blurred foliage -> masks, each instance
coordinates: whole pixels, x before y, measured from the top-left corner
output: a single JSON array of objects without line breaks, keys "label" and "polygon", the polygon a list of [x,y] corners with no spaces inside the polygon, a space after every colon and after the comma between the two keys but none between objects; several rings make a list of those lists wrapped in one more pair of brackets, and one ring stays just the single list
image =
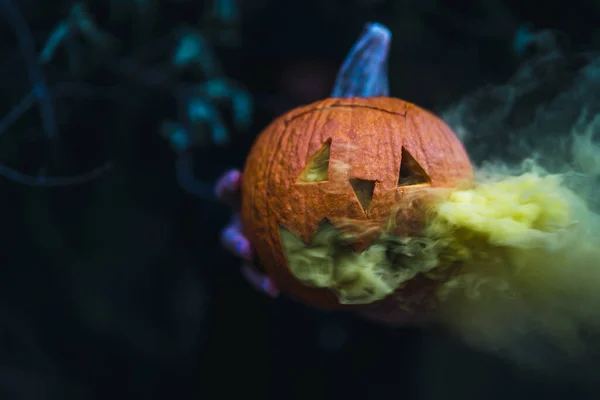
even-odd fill
[{"label": "blurred foliage", "polygon": [[[51,142],[53,159],[42,163],[37,180],[5,167],[0,172],[21,183],[41,185],[67,185],[98,177],[105,168],[70,179],[49,178],[45,176],[53,161],[60,163],[65,159],[56,138],[59,133],[63,112],[80,113],[72,102],[93,101],[102,100],[114,107],[122,107],[133,102],[141,111],[150,104],[163,103],[164,111],[158,114],[160,131],[177,152],[185,152],[195,145],[222,144],[229,142],[229,131],[219,109],[225,103],[229,103],[234,126],[239,129],[249,128],[252,107],[249,96],[241,86],[226,77],[212,49],[212,39],[217,38],[222,45],[234,46],[240,41],[235,29],[239,23],[238,3],[234,1],[216,1],[208,11],[195,11],[197,20],[164,21],[157,16],[173,7],[182,15],[191,16],[189,2],[124,1],[63,3],[61,18],[48,33],[32,32],[25,17],[14,0],[3,0],[4,14],[11,26],[27,71],[30,91],[20,100],[6,96],[7,103],[17,104],[0,124],[2,134],[18,123],[21,116],[37,105],[40,111],[41,130]],[[39,54],[36,47],[36,36],[44,37]],[[16,131],[36,128],[18,126]],[[112,125],[111,130],[123,128]]]}]

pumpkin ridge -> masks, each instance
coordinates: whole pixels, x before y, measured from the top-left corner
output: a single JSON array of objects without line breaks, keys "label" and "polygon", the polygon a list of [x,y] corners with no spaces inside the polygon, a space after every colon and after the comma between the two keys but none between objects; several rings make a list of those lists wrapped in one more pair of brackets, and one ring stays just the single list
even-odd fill
[{"label": "pumpkin ridge", "polygon": [[360,108],[383,112],[388,114],[395,115],[403,117],[407,117],[407,111],[403,112],[399,112],[388,110],[374,106],[372,106],[361,104],[331,104],[333,105],[322,106],[318,106],[294,115],[289,119],[288,119],[283,122],[287,125],[291,123],[295,120],[315,111],[320,111],[333,109],[338,108]]}]

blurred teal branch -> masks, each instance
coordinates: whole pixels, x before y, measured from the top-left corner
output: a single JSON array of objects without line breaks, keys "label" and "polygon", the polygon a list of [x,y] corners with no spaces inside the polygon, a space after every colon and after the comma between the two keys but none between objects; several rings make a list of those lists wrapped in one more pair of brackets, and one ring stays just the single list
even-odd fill
[{"label": "blurred teal branch", "polygon": [[[39,65],[32,35],[27,23],[12,0],[2,0],[2,4],[4,12],[8,21],[12,26],[17,38],[19,47],[25,60],[31,85],[33,86],[32,92],[24,99],[26,104],[31,102],[28,98],[34,97],[40,104],[40,109],[44,130],[48,137],[53,137],[57,132],[53,106],[43,73]],[[24,108],[23,106],[17,106],[18,110]]]},{"label": "blurred teal branch", "polygon": [[[51,139],[57,135],[57,127],[52,97],[45,78],[38,61],[33,38],[27,23],[17,7],[12,0],[2,0],[2,8],[7,19],[16,35],[20,51],[25,60],[30,83],[33,87],[30,93],[24,97],[21,101],[0,123],[0,135],[4,134],[20,116],[37,102],[39,103],[41,119],[46,136]],[[39,186],[63,186],[86,182],[101,175],[111,167],[108,163],[87,173],[72,177],[46,177],[43,166],[39,175],[35,177],[20,172],[0,164],[0,174],[12,180],[26,185]]]},{"label": "blurred teal branch", "polygon": [[[175,0],[111,1],[109,5],[111,27],[106,28],[93,17],[86,1],[75,2],[65,17],[57,23],[48,35],[38,56],[32,34],[24,17],[12,0],[0,0],[5,15],[17,37],[20,52],[26,61],[30,83],[33,87],[0,122],[0,135],[5,134],[32,107],[39,105],[44,134],[49,139],[56,139],[59,130],[55,112],[56,100],[60,98],[83,98],[110,97],[120,91],[116,85],[111,87],[94,85],[85,81],[104,70],[112,73],[120,80],[158,91],[174,100],[178,111],[174,118],[166,117],[157,129],[179,156],[185,153],[187,162],[178,162],[176,168],[191,167],[192,148],[211,144],[224,145],[231,141],[230,130],[220,111],[221,105],[231,108],[233,127],[242,130],[248,128],[252,117],[252,100],[243,86],[225,76],[210,43],[223,39],[210,37],[210,30],[194,26],[175,27],[167,39],[171,47],[168,65],[146,66],[138,49],[143,39],[147,46],[161,5]],[[108,163],[85,174],[69,178],[63,177],[50,178],[41,173],[37,178],[4,166],[0,166],[0,174],[25,185],[58,186],[80,183],[98,177],[110,167]],[[201,24],[216,23],[224,29],[218,32],[236,31],[240,20],[240,4],[238,0],[215,0]],[[111,29],[128,17],[132,20],[133,54],[121,57],[118,52],[127,47],[127,39],[114,34]],[[66,73],[74,80],[55,84],[48,84],[42,66],[57,63],[54,70],[61,66],[61,56],[65,58]],[[205,193],[208,186],[195,181],[192,172],[177,172],[184,189],[196,194]],[[154,52],[161,48],[155,42],[148,46]],[[232,36],[225,43],[233,46],[236,42]]]},{"label": "blurred teal branch", "polygon": [[117,41],[106,33],[101,30],[96,24],[81,2],[73,5],[67,18],[60,22],[52,32],[47,40],[40,56],[41,63],[47,63],[51,61],[55,54],[58,48],[64,45],[72,74],[76,75],[80,73],[80,55],[78,39],[84,39],[85,43],[91,44],[95,50],[103,49],[108,50]]}]

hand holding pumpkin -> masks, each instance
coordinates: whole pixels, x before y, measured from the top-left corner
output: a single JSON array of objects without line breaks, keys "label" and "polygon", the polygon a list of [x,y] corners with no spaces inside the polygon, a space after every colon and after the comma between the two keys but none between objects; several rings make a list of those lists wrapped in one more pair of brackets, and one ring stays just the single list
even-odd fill
[{"label": "hand holding pumpkin", "polygon": [[[298,179],[299,183],[304,183],[305,193],[300,194],[302,198],[312,190],[313,196],[325,188],[330,200],[326,207],[337,209],[337,226],[346,218],[353,220],[353,233],[358,233],[361,238],[353,243],[354,252],[345,255],[373,254],[382,253],[365,251],[379,235],[382,217],[393,211],[388,208],[398,195],[393,193],[392,186],[425,185],[431,184],[431,179],[415,159],[412,154],[423,155],[423,150],[418,148],[423,146],[417,134],[409,138],[411,143],[398,147],[404,131],[415,131],[414,127],[402,128],[404,113],[413,105],[397,100],[387,98],[389,91],[386,69],[391,33],[381,24],[367,24],[363,33],[349,53],[339,72],[332,93],[336,99],[325,100],[323,110],[329,107],[336,108],[335,112],[327,113],[327,122],[334,131],[340,131],[333,143],[333,136],[318,145],[322,147],[316,151]],[[339,308],[341,302],[327,290],[314,290],[290,276],[280,279],[287,269],[281,259],[269,259],[267,248],[272,247],[277,254],[282,242],[274,235],[265,234],[265,226],[257,226],[257,222],[269,225],[265,209],[257,211],[253,185],[262,185],[269,180],[268,175],[258,179],[252,166],[246,165],[246,170],[250,169],[251,177],[246,179],[245,214],[246,236],[242,231],[238,207],[240,203],[240,184],[241,174],[237,171],[229,171],[217,184],[217,194],[234,207],[234,214],[231,222],[224,231],[222,238],[225,247],[246,261],[242,271],[244,275],[253,286],[266,293],[276,295],[278,291],[271,278],[260,273],[246,263],[253,258],[254,250],[249,243],[263,246],[259,251],[259,259],[266,264],[265,268],[275,275],[279,275],[279,284],[286,286],[286,292],[320,308]],[[356,262],[345,262],[351,269],[342,280],[346,280],[345,295],[341,303],[362,303],[356,311],[371,319],[394,324],[406,322],[408,314],[398,310],[394,300],[375,301],[381,300],[393,291],[389,283],[360,285],[352,289],[357,276]],[[335,182],[331,185],[326,184],[330,175],[340,175],[340,167],[344,168],[342,159],[335,160],[330,171],[329,166],[330,153],[332,149],[339,157],[341,147],[352,152],[354,144],[342,138],[349,132],[344,132],[344,127],[354,131],[354,138],[366,146],[364,149],[358,148],[357,155],[372,150],[373,144],[388,155],[392,154],[393,163],[403,158],[402,166],[394,171],[389,165],[373,163],[363,165],[351,173],[358,175],[377,175],[378,171],[392,180],[397,179],[393,184],[381,181],[381,176],[374,179],[351,178],[344,183]],[[298,249],[311,240],[313,235],[323,237],[327,222],[331,222],[323,212],[322,206],[320,212],[312,213],[313,220],[306,227],[305,232],[299,236],[291,231],[280,232],[282,241]],[[302,164],[309,155],[287,154],[274,146],[270,150],[268,145],[255,145],[255,149],[248,159],[250,164],[262,164],[270,153],[278,152],[284,155],[278,164],[289,163],[288,171],[284,170],[284,175],[295,169],[302,168]],[[289,207],[298,200],[277,185],[282,183],[288,190],[290,182],[297,177],[283,176],[284,182],[275,183],[275,192],[284,193],[283,197],[289,204],[282,204],[280,199],[275,199],[274,211],[276,215],[286,211],[289,215]],[[292,140],[300,140],[302,145],[314,146],[314,140],[319,140],[319,133],[311,138],[311,127],[299,126],[294,131]],[[451,143],[449,162],[452,162],[452,151],[458,149],[456,156],[464,161],[466,155],[459,144],[452,140],[453,133],[443,132],[440,137],[433,135],[424,139],[448,139]],[[459,177],[470,172],[470,164],[465,170],[465,163],[450,166],[446,173],[450,180],[454,179],[452,173],[458,173]],[[416,118],[408,119],[413,123],[419,123],[418,119],[425,116],[426,125],[432,121],[435,128],[450,131],[434,117],[428,122],[426,112],[416,112]],[[310,120],[311,116],[304,118],[303,111],[310,110],[311,105],[287,114],[277,121],[285,120],[291,114],[298,114],[300,122]],[[344,114],[355,115],[358,122],[358,130],[367,127],[374,128],[370,131],[356,132],[357,127],[353,127],[349,118],[338,118]],[[432,143],[429,147],[433,151],[430,162],[437,163],[444,151],[436,152],[437,146],[445,143]],[[347,193],[343,197],[331,190],[335,185],[347,192],[349,188],[356,201],[348,201]],[[414,229],[410,225],[420,224],[418,218],[405,218],[403,230]],[[270,127],[262,134],[263,142],[269,138],[277,135],[276,128]],[[319,207],[320,203],[318,198],[314,204],[303,203],[295,212],[303,212],[302,207]],[[380,271],[370,271],[374,275],[370,277],[363,276],[359,281],[372,280]],[[385,126],[386,122],[381,118],[387,116],[395,127]],[[436,177],[433,186],[443,184],[444,180]],[[320,244],[328,247],[333,244],[320,239]],[[322,260],[313,260],[314,266],[323,265]],[[309,280],[317,278],[313,267]],[[387,129],[389,134],[376,131],[380,128]],[[258,201],[264,204],[265,196],[259,196]],[[442,161],[438,166],[441,170],[447,165]],[[370,249],[383,249],[379,243]],[[275,171],[274,176],[281,178],[281,174]],[[406,150],[412,146],[412,153]],[[351,100],[342,103],[344,98]],[[266,205],[268,210],[273,205]],[[316,293],[319,298],[312,298]],[[313,294],[304,295],[306,291]],[[373,100],[377,95],[381,98]],[[383,126],[376,126],[383,122]],[[337,125],[343,125],[342,129]]]}]

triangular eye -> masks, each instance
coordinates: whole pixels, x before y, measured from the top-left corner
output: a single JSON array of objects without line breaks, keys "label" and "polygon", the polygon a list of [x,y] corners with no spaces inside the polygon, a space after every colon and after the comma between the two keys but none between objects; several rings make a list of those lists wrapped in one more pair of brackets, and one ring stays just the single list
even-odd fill
[{"label": "triangular eye", "polygon": [[407,186],[432,183],[430,178],[419,163],[415,159],[405,148],[402,147],[400,172],[399,175],[398,186]]},{"label": "triangular eye", "polygon": [[350,182],[356,196],[360,203],[363,210],[367,212],[373,197],[375,185],[375,181],[359,179],[351,179]]},{"label": "triangular eye", "polygon": [[331,139],[328,139],[309,159],[305,167],[298,178],[298,183],[310,183],[328,181],[329,164],[330,154]]}]

